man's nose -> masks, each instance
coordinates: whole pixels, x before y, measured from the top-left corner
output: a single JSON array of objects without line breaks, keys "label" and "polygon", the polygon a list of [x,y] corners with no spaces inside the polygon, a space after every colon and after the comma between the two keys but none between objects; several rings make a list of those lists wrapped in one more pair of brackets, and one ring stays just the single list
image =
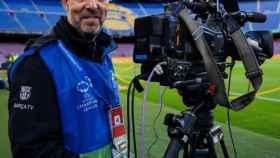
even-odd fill
[{"label": "man's nose", "polygon": [[97,1],[98,0],[88,0],[87,7],[87,8],[91,8],[92,9],[93,8],[94,9],[98,8]]}]

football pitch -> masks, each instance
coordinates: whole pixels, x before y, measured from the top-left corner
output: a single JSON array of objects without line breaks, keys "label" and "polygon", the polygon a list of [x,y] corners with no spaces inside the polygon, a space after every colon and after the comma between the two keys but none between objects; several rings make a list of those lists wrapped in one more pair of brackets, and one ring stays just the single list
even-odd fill
[{"label": "football pitch", "polygon": [[[278,68],[280,68],[280,57],[276,57],[272,60],[268,61],[262,66],[264,74],[264,80],[263,85],[257,96],[256,100],[244,110],[240,112],[231,112],[231,120],[233,128],[233,133],[239,158],[280,158],[280,121],[280,78],[278,75]],[[163,111],[155,125],[153,125],[154,120],[159,110],[159,105],[160,91],[163,91],[164,87],[160,87],[155,82],[151,87],[148,96],[148,102],[145,114],[145,148],[147,149],[155,137],[154,134],[153,127],[156,127],[159,137],[157,142],[151,149],[151,157],[162,157],[169,140],[166,134],[166,128],[163,124],[163,120],[165,113],[178,113],[187,108],[182,104],[181,99],[175,90],[171,89],[166,89],[164,97],[164,106]],[[130,58],[114,58],[116,76],[120,86],[122,101],[123,105],[126,106],[126,91],[129,83],[133,76],[139,73],[139,65],[134,65]],[[0,90],[0,122],[1,126],[0,131],[0,157],[7,158],[11,157],[7,135],[7,100],[8,92],[5,90]],[[233,98],[240,94],[247,92],[248,84],[244,76],[244,72],[241,64],[237,63],[234,69],[232,78],[231,93]],[[223,126],[226,143],[231,154],[232,152],[232,148],[230,142],[226,122],[227,124],[227,110],[221,107],[217,107],[215,110],[215,119],[219,125]],[[136,129],[137,139],[140,135],[140,107],[142,100],[142,94],[137,94],[136,103]],[[3,71],[1,75],[5,77]],[[139,138],[137,143],[139,146]],[[142,82],[144,86],[146,83]]]}]

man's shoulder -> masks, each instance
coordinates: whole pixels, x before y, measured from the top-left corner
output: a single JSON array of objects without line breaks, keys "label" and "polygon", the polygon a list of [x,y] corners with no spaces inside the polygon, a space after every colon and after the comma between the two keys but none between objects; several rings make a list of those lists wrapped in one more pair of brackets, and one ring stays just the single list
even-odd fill
[{"label": "man's shoulder", "polygon": [[32,75],[32,73],[40,74],[44,74],[47,70],[47,68],[40,54],[42,49],[48,49],[49,47],[53,47],[54,44],[55,46],[56,41],[55,39],[50,37],[43,36],[31,41],[29,41],[26,47],[23,52],[14,63],[13,63],[8,72],[9,80],[12,80],[13,76],[15,76],[18,74],[24,75],[23,74],[29,75],[28,74]]},{"label": "man's shoulder", "polygon": [[43,35],[37,38],[31,39],[26,43],[25,51],[29,50],[30,49],[38,50],[51,44],[55,42],[56,40],[57,42],[57,38],[54,33],[49,33],[45,35]]}]

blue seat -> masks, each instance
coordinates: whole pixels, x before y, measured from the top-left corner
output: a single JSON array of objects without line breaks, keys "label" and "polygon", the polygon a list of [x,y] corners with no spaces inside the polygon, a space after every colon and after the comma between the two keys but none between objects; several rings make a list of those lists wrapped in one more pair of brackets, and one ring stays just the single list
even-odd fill
[{"label": "blue seat", "polygon": [[0,9],[6,9],[6,8],[3,4],[1,0],[0,1]]},{"label": "blue seat", "polygon": [[56,24],[60,17],[60,15],[50,14],[45,15],[47,16],[48,21],[49,21],[51,26],[54,26]]},{"label": "blue seat", "polygon": [[39,9],[45,12],[58,12],[62,13],[65,12],[65,11],[60,1],[61,0],[36,0],[38,1],[34,1],[36,5],[37,5]]},{"label": "blue seat", "polygon": [[7,3],[10,8],[10,9],[19,10],[27,10],[34,11],[36,10],[33,6],[31,2],[32,1],[26,0],[6,0]]},{"label": "blue seat", "polygon": [[21,29],[15,20],[13,16],[10,15],[6,12],[0,12],[0,31],[9,32],[18,32],[22,31]]},{"label": "blue seat", "polygon": [[43,33],[48,31],[49,30],[49,26],[47,24],[43,19],[43,18],[38,15],[39,14],[33,13],[17,13],[17,16],[20,21],[24,26],[25,27],[27,32],[32,33]]}]

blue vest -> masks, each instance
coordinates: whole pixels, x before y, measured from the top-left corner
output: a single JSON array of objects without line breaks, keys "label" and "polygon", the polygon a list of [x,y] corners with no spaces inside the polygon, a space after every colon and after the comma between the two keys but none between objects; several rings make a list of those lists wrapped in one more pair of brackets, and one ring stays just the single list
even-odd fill
[{"label": "blue vest", "polygon": [[[63,128],[64,142],[65,147],[76,154],[80,154],[94,151],[103,147],[111,143],[112,139],[108,115],[109,109],[120,105],[118,87],[115,79],[112,61],[109,53],[116,48],[116,44],[112,43],[109,47],[103,49],[103,63],[97,63],[93,62],[88,59],[79,57],[64,46],[63,42],[58,40],[49,44],[46,46],[40,49],[40,54],[47,66],[55,83],[56,92],[60,110],[60,114]],[[12,67],[11,72],[13,72],[16,66],[26,57],[34,53],[35,52],[30,49],[22,55],[16,62],[14,66]]]}]

